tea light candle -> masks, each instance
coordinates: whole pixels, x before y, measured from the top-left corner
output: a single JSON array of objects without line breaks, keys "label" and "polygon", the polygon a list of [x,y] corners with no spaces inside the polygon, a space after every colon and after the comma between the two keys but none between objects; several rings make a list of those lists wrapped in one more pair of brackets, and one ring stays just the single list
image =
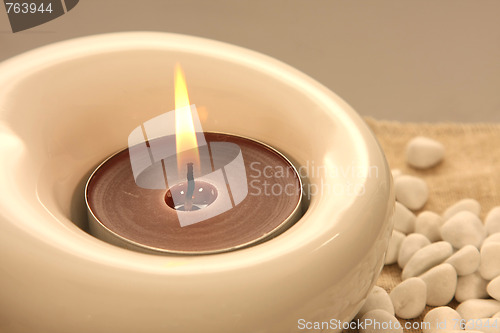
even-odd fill
[{"label": "tea light candle", "polygon": [[[107,159],[97,168],[88,181],[85,194],[89,216],[90,231],[97,237],[112,243],[144,252],[186,254],[206,254],[230,251],[253,245],[276,236],[285,230],[301,216],[302,186],[298,172],[287,158],[270,146],[252,139],[223,133],[203,132],[195,107],[189,103],[182,73],[178,73],[181,83],[176,78],[176,110],[153,118],[134,130],[129,137],[129,148],[121,151]],[[166,135],[152,139],[158,132]]]},{"label": "tea light candle", "polygon": [[[276,236],[296,221],[302,215],[300,206],[302,194],[300,178],[290,162],[282,155],[270,147],[256,141],[238,136],[218,133],[205,133],[208,143],[217,142],[229,142],[237,144],[241,149],[245,167],[249,172],[244,180],[248,188],[248,194],[239,204],[213,217],[203,218],[206,213],[209,217],[211,212],[225,205],[222,194],[226,189],[226,183],[217,183],[210,180],[195,180],[193,205],[207,206],[194,211],[179,211],[174,208],[173,197],[186,191],[187,183],[183,182],[171,186],[168,191],[147,189],[136,186],[130,162],[130,150],[126,149],[109,158],[92,175],[87,186],[86,195],[90,218],[91,233],[107,240],[113,238],[122,240],[126,247],[142,251],[160,253],[203,254],[229,251],[249,246]],[[186,215],[201,216],[203,221],[182,227],[179,221]]]}]

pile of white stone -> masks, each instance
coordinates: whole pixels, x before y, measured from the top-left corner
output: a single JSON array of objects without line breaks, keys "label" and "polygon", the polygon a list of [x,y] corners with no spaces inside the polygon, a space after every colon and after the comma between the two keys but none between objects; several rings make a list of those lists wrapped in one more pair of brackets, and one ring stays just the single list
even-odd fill
[{"label": "pile of white stone", "polygon": [[[400,171],[393,170],[396,197],[395,222],[385,261],[386,265],[398,264],[402,271],[402,282],[389,293],[377,286],[373,288],[365,304],[356,317],[363,322],[367,320],[398,323],[395,316],[404,319],[418,318],[423,312],[426,305],[436,307],[427,313],[421,325],[423,332],[500,332],[500,206],[493,208],[487,215],[483,223],[479,217],[481,209],[480,203],[473,199],[464,199],[449,207],[442,215],[429,211],[424,211],[417,216],[411,211],[422,209],[428,198],[428,189],[424,180],[414,176],[402,175]],[[440,163],[444,155],[444,147],[438,142],[428,138],[418,137],[410,141],[407,147],[407,162],[410,166],[421,169],[432,167]],[[364,327],[360,332],[403,332],[402,327],[381,330],[371,327]],[[447,306],[453,298],[460,303],[455,310]]]}]

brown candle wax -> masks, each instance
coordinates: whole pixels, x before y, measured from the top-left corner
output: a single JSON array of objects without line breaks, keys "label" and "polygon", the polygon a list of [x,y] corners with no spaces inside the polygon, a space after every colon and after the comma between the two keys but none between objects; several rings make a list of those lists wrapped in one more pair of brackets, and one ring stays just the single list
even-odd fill
[{"label": "brown candle wax", "polygon": [[[300,206],[302,195],[301,181],[295,169],[287,159],[273,149],[254,140],[232,135],[206,132],[205,137],[207,142],[232,142],[240,147],[246,172],[248,193],[242,201],[227,211],[194,224],[182,227],[179,222],[178,213],[171,199],[171,193],[184,191],[188,183],[172,184],[168,190],[142,188],[136,185],[130,163],[129,148],[121,151],[104,162],[92,175],[87,185],[86,194],[91,228],[99,228],[130,243],[132,248],[137,247],[160,253],[198,254],[224,252],[255,244],[275,236],[282,232],[300,217]],[[218,194],[222,189],[219,184],[195,180],[193,205],[216,205]],[[184,214],[203,214],[203,207],[195,212],[180,212]]]}]

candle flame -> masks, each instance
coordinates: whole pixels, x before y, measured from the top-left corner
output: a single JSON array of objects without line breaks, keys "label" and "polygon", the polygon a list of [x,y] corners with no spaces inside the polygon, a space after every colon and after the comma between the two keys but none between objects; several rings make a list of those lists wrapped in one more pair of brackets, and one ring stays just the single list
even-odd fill
[{"label": "candle flame", "polygon": [[175,119],[176,141],[176,146],[178,170],[180,175],[187,173],[187,163],[193,163],[195,171],[199,170],[200,160],[197,139],[192,116],[185,77],[184,73],[180,65],[178,63],[175,68]]}]

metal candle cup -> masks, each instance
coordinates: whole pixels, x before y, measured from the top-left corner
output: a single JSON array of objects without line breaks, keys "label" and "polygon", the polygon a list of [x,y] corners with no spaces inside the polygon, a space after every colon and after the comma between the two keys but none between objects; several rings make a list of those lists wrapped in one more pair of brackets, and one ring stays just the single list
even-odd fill
[{"label": "metal candle cup", "polygon": [[[231,173],[226,173],[226,181],[220,181],[213,177],[201,177],[196,179],[192,204],[203,208],[190,211],[176,210],[173,197],[186,195],[187,181],[167,185],[167,189],[145,189],[137,186],[131,169],[129,148],[114,155],[101,164],[91,176],[86,186],[86,199],[91,233],[103,240],[120,246],[139,251],[160,254],[210,254],[230,251],[254,245],[279,235],[301,217],[302,184],[295,167],[284,156],[274,149],[260,142],[239,136],[217,133],[205,133],[208,144],[224,142],[233,143],[240,147],[246,172],[246,179],[231,179]],[[248,190],[243,200],[236,204],[236,194],[231,192],[230,184],[236,181],[243,181]],[[191,217],[198,222],[182,226],[181,221]],[[231,207],[226,210],[223,205],[230,199]],[[229,192],[225,199],[224,192]],[[144,177],[151,178],[147,173]]]}]

